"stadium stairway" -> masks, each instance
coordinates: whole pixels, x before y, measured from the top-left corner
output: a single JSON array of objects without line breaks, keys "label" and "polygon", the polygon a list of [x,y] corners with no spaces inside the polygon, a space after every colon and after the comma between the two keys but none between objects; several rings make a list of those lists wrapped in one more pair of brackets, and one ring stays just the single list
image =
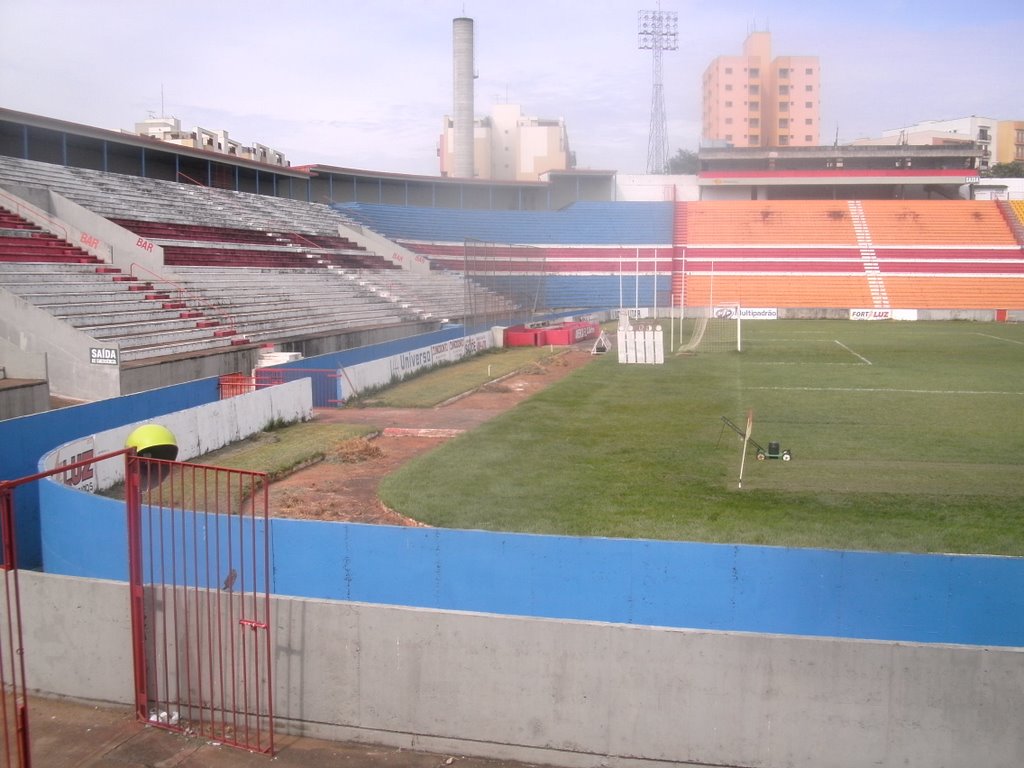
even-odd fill
[{"label": "stadium stairway", "polygon": [[1001,200],[996,203],[999,209],[1014,235],[1019,245],[1024,246],[1024,200],[1007,201]]},{"label": "stadium stairway", "polygon": [[30,261],[52,263],[100,264],[99,260],[78,247],[44,231],[33,223],[0,205],[0,262],[17,262]]}]

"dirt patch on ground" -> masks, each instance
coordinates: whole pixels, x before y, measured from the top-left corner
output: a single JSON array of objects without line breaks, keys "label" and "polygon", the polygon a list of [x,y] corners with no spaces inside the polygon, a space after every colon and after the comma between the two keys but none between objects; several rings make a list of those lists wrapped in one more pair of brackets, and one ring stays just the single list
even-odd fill
[{"label": "dirt patch on ground", "polygon": [[385,507],[379,500],[378,487],[383,477],[412,458],[435,448],[454,436],[469,430],[506,411],[592,360],[589,346],[569,348],[563,353],[433,408],[409,409],[362,407],[317,410],[315,417],[318,421],[372,425],[379,431],[371,437],[350,441],[319,463],[274,482],[270,489],[270,509],[273,516],[394,525],[416,526],[421,524]]}]

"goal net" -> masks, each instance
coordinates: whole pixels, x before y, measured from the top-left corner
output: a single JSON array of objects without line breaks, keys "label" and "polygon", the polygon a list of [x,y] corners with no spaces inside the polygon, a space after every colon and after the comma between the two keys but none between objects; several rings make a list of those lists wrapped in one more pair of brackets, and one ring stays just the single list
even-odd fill
[{"label": "goal net", "polygon": [[693,321],[689,340],[685,341],[677,350],[677,354],[688,354],[742,351],[741,320],[740,306],[736,304],[719,304],[698,311],[698,315]]},{"label": "goal net", "polygon": [[463,270],[465,278],[465,304],[467,317],[478,323],[494,325],[511,325],[528,322],[543,308],[546,274],[546,260],[543,250],[533,246],[466,239],[463,246]]}]

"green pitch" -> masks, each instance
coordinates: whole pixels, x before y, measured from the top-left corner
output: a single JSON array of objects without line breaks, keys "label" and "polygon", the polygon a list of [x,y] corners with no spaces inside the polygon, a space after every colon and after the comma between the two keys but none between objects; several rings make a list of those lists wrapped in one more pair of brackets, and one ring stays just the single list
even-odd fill
[{"label": "green pitch", "polygon": [[[417,460],[386,480],[381,493],[388,506],[435,526],[575,535],[653,538],[827,548],[1024,555],[1024,325],[959,322],[748,321],[743,324],[743,352],[716,352],[687,357],[669,356],[662,366],[620,365],[613,352],[503,416]],[[741,489],[738,485],[743,440],[721,422],[724,415],[743,427],[749,408],[754,412],[752,440],[766,447],[771,441],[792,452],[792,461],[756,461],[754,444],[749,445]]]}]

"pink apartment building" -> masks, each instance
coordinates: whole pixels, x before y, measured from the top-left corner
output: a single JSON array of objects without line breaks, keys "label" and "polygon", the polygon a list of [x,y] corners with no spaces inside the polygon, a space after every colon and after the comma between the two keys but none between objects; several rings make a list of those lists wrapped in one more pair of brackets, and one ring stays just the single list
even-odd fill
[{"label": "pink apartment building", "polygon": [[722,142],[738,147],[817,146],[820,142],[820,72],[818,56],[771,56],[771,38],[769,32],[752,32],[744,43],[742,56],[718,56],[706,69],[703,78],[703,143]]}]

